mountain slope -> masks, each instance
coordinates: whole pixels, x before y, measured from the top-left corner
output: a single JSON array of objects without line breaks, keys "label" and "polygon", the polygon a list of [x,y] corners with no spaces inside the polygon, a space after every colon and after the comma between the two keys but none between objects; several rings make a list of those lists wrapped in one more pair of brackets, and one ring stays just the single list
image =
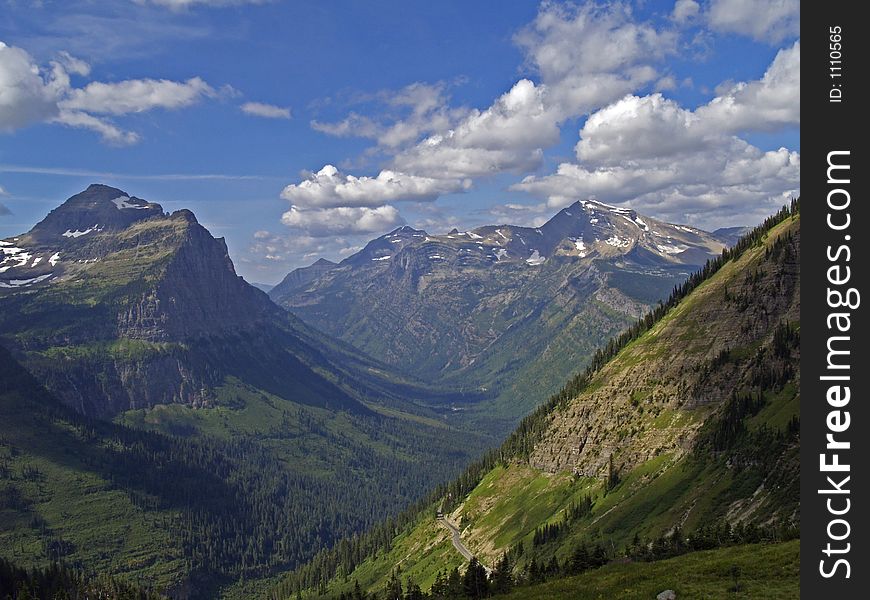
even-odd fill
[{"label": "mountain slope", "polygon": [[[26,234],[0,242],[4,257],[0,282],[0,338],[61,400],[87,414],[109,417],[125,410],[175,403],[205,407],[214,404],[214,390],[229,375],[301,403],[365,413],[369,410],[350,389],[371,387],[367,396],[399,400],[399,394],[389,391],[400,380],[383,372],[383,366],[320,334],[278,308],[263,293],[236,276],[223,239],[214,239],[187,209],[164,215],[159,205],[132,198],[116,188],[96,185],[69,199]],[[414,387],[410,384],[401,390],[402,396]]]},{"label": "mountain slope", "polygon": [[498,403],[486,406],[486,412],[502,414],[504,422],[494,428],[503,431],[534,406],[535,395],[551,393],[578,366],[577,357],[591,356],[595,348],[639,317],[698,266],[725,247],[719,240],[701,231],[645,218],[630,210],[584,200],[566,208],[541,227],[492,226],[438,236],[404,226],[369,243],[364,249],[336,265],[323,261],[291,273],[269,293],[271,298],[310,324],[348,342],[375,357],[423,379],[486,390]]},{"label": "mountain slope", "polygon": [[[33,462],[51,474],[16,493],[0,526],[3,541],[28,540],[10,556],[18,563],[46,564],[51,558],[52,532],[62,532],[68,561],[170,587],[176,597],[214,597],[222,586],[241,577],[261,576],[297,565],[341,537],[365,529],[418,498],[425,490],[454,475],[489,442],[485,437],[453,427],[444,420],[445,405],[463,396],[421,385],[300,322],[236,275],[222,240],[214,239],[187,210],[166,215],[160,207],[106,186],[94,186],[64,203],[26,234],[1,242],[4,260],[0,283],[0,352],[20,375],[4,374],[3,382],[29,378],[26,387],[7,390],[0,438],[13,440],[11,483]],[[137,512],[134,538],[129,545],[116,542],[130,511]],[[129,481],[126,466],[145,477],[146,490]],[[107,471],[121,455],[133,462]],[[105,537],[91,540],[89,530],[106,531]],[[97,528],[90,515],[100,515],[104,524]],[[63,506],[82,507],[64,517]],[[47,529],[29,525],[46,521]],[[117,488],[123,493],[96,493]]]},{"label": "mountain slope", "polygon": [[[548,577],[541,569],[555,563],[555,572],[571,572],[574,552],[584,544],[600,544],[603,555],[647,556],[643,540],[656,540],[649,552],[676,552],[678,530],[698,540],[723,539],[737,543],[791,534],[799,521],[799,213],[796,205],[771,219],[678,289],[672,301],[638,323],[597,355],[590,367],[521,424],[502,446],[432,498],[432,505],[378,553],[371,553],[333,581],[330,591],[348,590],[354,579],[369,590],[381,591],[396,568],[427,590],[442,569],[463,565],[464,559],[451,547],[450,532],[431,517],[440,509],[459,527],[463,542],[487,566],[509,568],[513,576],[529,582]],[[323,560],[289,578],[279,596],[310,580],[327,562]],[[734,523],[769,528],[755,533],[721,534]],[[711,537],[708,527],[722,527]]]}]

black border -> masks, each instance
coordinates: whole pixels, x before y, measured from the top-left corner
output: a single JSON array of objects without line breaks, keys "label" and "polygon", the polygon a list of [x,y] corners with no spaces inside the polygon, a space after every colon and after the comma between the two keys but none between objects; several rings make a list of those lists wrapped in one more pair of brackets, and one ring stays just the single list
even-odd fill
[{"label": "black border", "polygon": [[[806,598],[870,598],[868,547],[870,536],[867,531],[868,487],[866,464],[870,431],[867,391],[868,364],[861,347],[870,341],[866,336],[865,303],[870,301],[864,281],[870,258],[868,243],[870,220],[867,209],[866,180],[868,175],[863,115],[870,106],[861,93],[865,87],[868,27],[857,14],[865,3],[841,1],[803,3],[801,34],[802,70],[802,104],[801,293],[802,314],[801,325],[801,593]],[[834,311],[827,304],[828,245],[835,249],[842,243],[849,243],[852,253],[850,265],[852,278],[849,284],[862,292],[861,306],[851,312],[850,350],[851,400],[846,408],[852,417],[849,429],[836,437],[851,442],[851,449],[841,452],[840,461],[850,465],[850,511],[843,517],[850,522],[850,536],[843,541],[851,544],[848,554],[839,555],[850,562],[851,574],[846,580],[842,566],[832,578],[821,577],[819,561],[825,559],[828,566],[834,562],[822,552],[828,542],[826,527],[832,518],[825,505],[828,496],[818,493],[827,486],[826,475],[820,472],[819,455],[825,451],[826,417],[830,408],[825,396],[829,383],[818,380],[826,371],[828,335],[827,314]],[[847,231],[835,232],[827,226],[827,194],[834,186],[827,184],[828,152],[848,149],[851,178],[849,185],[851,225]],[[842,27],[842,77],[831,78],[830,27]],[[829,92],[836,83],[842,91],[842,102],[829,102]]]}]

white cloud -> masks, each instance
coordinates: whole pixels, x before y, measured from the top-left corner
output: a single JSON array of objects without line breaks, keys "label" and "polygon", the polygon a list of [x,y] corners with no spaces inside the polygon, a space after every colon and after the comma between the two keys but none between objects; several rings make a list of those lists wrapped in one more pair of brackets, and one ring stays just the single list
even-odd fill
[{"label": "white cloud", "polygon": [[87,129],[100,134],[102,138],[106,143],[119,146],[130,145],[137,143],[140,139],[139,135],[134,132],[126,131],[119,128],[108,120],[99,118],[85,112],[77,111],[63,110],[51,121],[75,128]]},{"label": "white cloud", "polygon": [[470,182],[451,179],[439,179],[412,175],[386,170],[382,171],[375,177],[358,177],[344,174],[332,165],[326,165],[319,172],[309,174],[301,183],[287,185],[280,196],[301,208],[373,207],[396,201],[421,201],[432,200],[442,194],[462,191],[470,187]]},{"label": "white cloud", "polygon": [[612,203],[629,203],[635,209],[662,218],[704,226],[715,226],[726,223],[735,215],[758,219],[774,210],[790,195],[800,193],[800,158],[798,153],[782,148],[765,152],[734,135],[743,131],[769,129],[799,123],[799,44],[781,51],[760,80],[730,86],[728,92],[692,112],[659,94],[641,97],[630,95],[590,115],[581,131],[576,150],[578,163],[562,163],[553,175],[527,178],[510,188],[544,198],[552,210],[579,199],[592,198]]},{"label": "white cloud", "polygon": [[241,105],[241,110],[246,114],[259,117],[277,119],[292,119],[291,109],[288,107],[284,107],[258,102],[248,102]]},{"label": "white cloud", "polygon": [[217,92],[198,76],[183,82],[149,79],[127,80],[115,83],[91,82],[83,88],[69,90],[67,98],[60,103],[61,108],[72,110],[80,110],[90,113],[120,115],[144,112],[157,108],[176,109],[190,106],[205,97],[214,97]]},{"label": "white cloud", "polygon": [[762,78],[752,82],[744,82],[731,86],[729,90],[698,110],[698,115],[708,121],[713,121],[723,129],[734,132],[750,130],[776,130],[786,126],[800,124],[800,43],[796,42],[789,48],[780,50]]},{"label": "white cloud", "polygon": [[88,76],[91,71],[91,66],[86,62],[73,56],[68,51],[59,51],[57,61],[63,68],[66,72],[82,76]]},{"label": "white cloud", "polygon": [[549,88],[549,103],[565,117],[585,114],[606,104],[655,80],[658,74],[654,66],[675,49],[677,38],[675,31],[659,30],[649,24],[636,22],[628,5],[618,4],[599,6],[590,2],[579,6],[545,2],[532,23],[515,36],[515,42],[525,51],[527,63],[540,74],[542,83]]},{"label": "white cloud", "polygon": [[684,24],[697,17],[700,11],[700,5],[694,0],[676,0],[671,17],[677,23]]},{"label": "white cloud", "polygon": [[410,149],[397,154],[392,165],[402,171],[432,176],[459,178],[487,176],[505,171],[519,171],[537,168],[542,158],[542,146],[554,145],[559,140],[558,116],[546,106],[545,98],[546,90],[523,78],[484,111],[474,110],[452,129],[445,133],[431,136]]},{"label": "white cloud", "polygon": [[741,34],[766,43],[778,43],[788,38],[798,37],[800,30],[800,0],[711,0],[707,16],[710,27],[717,31]]},{"label": "white cloud", "polygon": [[709,141],[697,116],[693,113],[680,107],[676,102],[665,99],[660,93],[644,97],[628,96],[590,116],[579,134],[581,138],[575,149],[579,160],[583,163],[606,166],[629,158],[634,161],[660,159],[669,164],[675,155],[701,151]]},{"label": "white cloud", "polygon": [[363,207],[340,207],[304,210],[292,205],[289,210],[282,215],[282,222],[289,227],[304,230],[310,237],[326,237],[340,235],[367,234],[380,233],[404,223],[397,209],[389,204],[373,208]]},{"label": "white cloud", "polygon": [[0,41],[0,131],[8,131],[52,118],[58,113],[57,100],[62,90],[63,82],[58,82],[54,73],[43,74],[30,55],[20,48],[12,47]]},{"label": "white cloud", "polygon": [[[567,118],[580,116],[660,78],[654,66],[675,48],[676,33],[657,30],[653,25],[636,22],[628,7],[618,4],[602,7],[588,3],[580,7],[544,2],[533,22],[514,37],[516,44],[523,50],[528,65],[541,76],[540,84],[523,78],[485,109],[449,109],[444,84],[430,85],[415,83],[391,95],[378,95],[388,107],[408,109],[409,113],[389,124],[354,112],[339,122],[327,123],[313,120],[312,127],[329,135],[362,137],[377,140],[379,148],[394,154],[388,169],[406,179],[417,177],[439,182],[427,184],[417,197],[456,191],[455,182],[507,172],[527,172],[541,166],[544,148],[558,144],[561,124]],[[369,178],[346,182],[365,196],[363,190],[380,188]],[[308,184],[318,192],[335,197],[334,185]],[[305,182],[284,190],[295,194]],[[661,79],[663,87],[676,84],[668,79]],[[446,190],[441,189],[445,180],[452,182]]]},{"label": "white cloud", "polygon": [[417,176],[383,169],[376,177],[357,177],[343,173],[331,165],[326,165],[318,172],[308,174],[300,183],[287,185],[280,195],[291,203],[290,209],[282,215],[282,222],[287,226],[305,231],[308,236],[317,237],[381,232],[404,222],[398,211],[390,202],[409,201],[424,202],[433,200],[443,194],[465,191],[470,185],[470,181],[455,179],[441,179]]},{"label": "white cloud", "polygon": [[70,73],[81,76],[90,75],[90,65],[66,52],[60,52],[48,69],[41,69],[25,50],[0,43],[0,131],[11,131],[39,122],[56,123],[71,127],[88,129],[99,133],[105,142],[116,145],[135,144],[140,138],[138,134],[124,130],[111,121],[98,115],[120,116],[157,109],[177,109],[189,106],[206,97],[213,97],[232,88],[226,88],[218,92],[198,76],[183,82],[149,79],[128,80],[114,83],[91,82],[80,88],[71,86]]}]

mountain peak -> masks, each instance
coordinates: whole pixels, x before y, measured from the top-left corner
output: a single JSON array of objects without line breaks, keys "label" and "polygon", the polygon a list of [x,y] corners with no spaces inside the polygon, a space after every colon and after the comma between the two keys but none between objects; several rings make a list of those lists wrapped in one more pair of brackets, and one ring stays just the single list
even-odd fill
[{"label": "mountain peak", "polygon": [[116,231],[124,229],[135,222],[156,216],[163,216],[162,206],[129,195],[122,190],[102,184],[91,184],[87,189],[69,198],[62,204],[53,210],[31,230],[30,234],[36,238],[45,239],[61,237],[75,238],[88,233],[107,230]]}]

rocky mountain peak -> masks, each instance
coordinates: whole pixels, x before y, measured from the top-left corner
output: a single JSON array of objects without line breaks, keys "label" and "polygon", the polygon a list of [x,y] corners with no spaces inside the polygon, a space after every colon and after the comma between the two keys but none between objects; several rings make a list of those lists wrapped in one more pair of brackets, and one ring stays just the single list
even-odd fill
[{"label": "rocky mountain peak", "polygon": [[101,231],[120,231],[141,220],[163,215],[163,209],[159,204],[153,203],[131,196],[122,190],[102,184],[92,184],[84,191],[71,197],[52,211],[41,221],[35,225],[29,234],[34,240],[45,241],[58,238],[74,239]]}]

